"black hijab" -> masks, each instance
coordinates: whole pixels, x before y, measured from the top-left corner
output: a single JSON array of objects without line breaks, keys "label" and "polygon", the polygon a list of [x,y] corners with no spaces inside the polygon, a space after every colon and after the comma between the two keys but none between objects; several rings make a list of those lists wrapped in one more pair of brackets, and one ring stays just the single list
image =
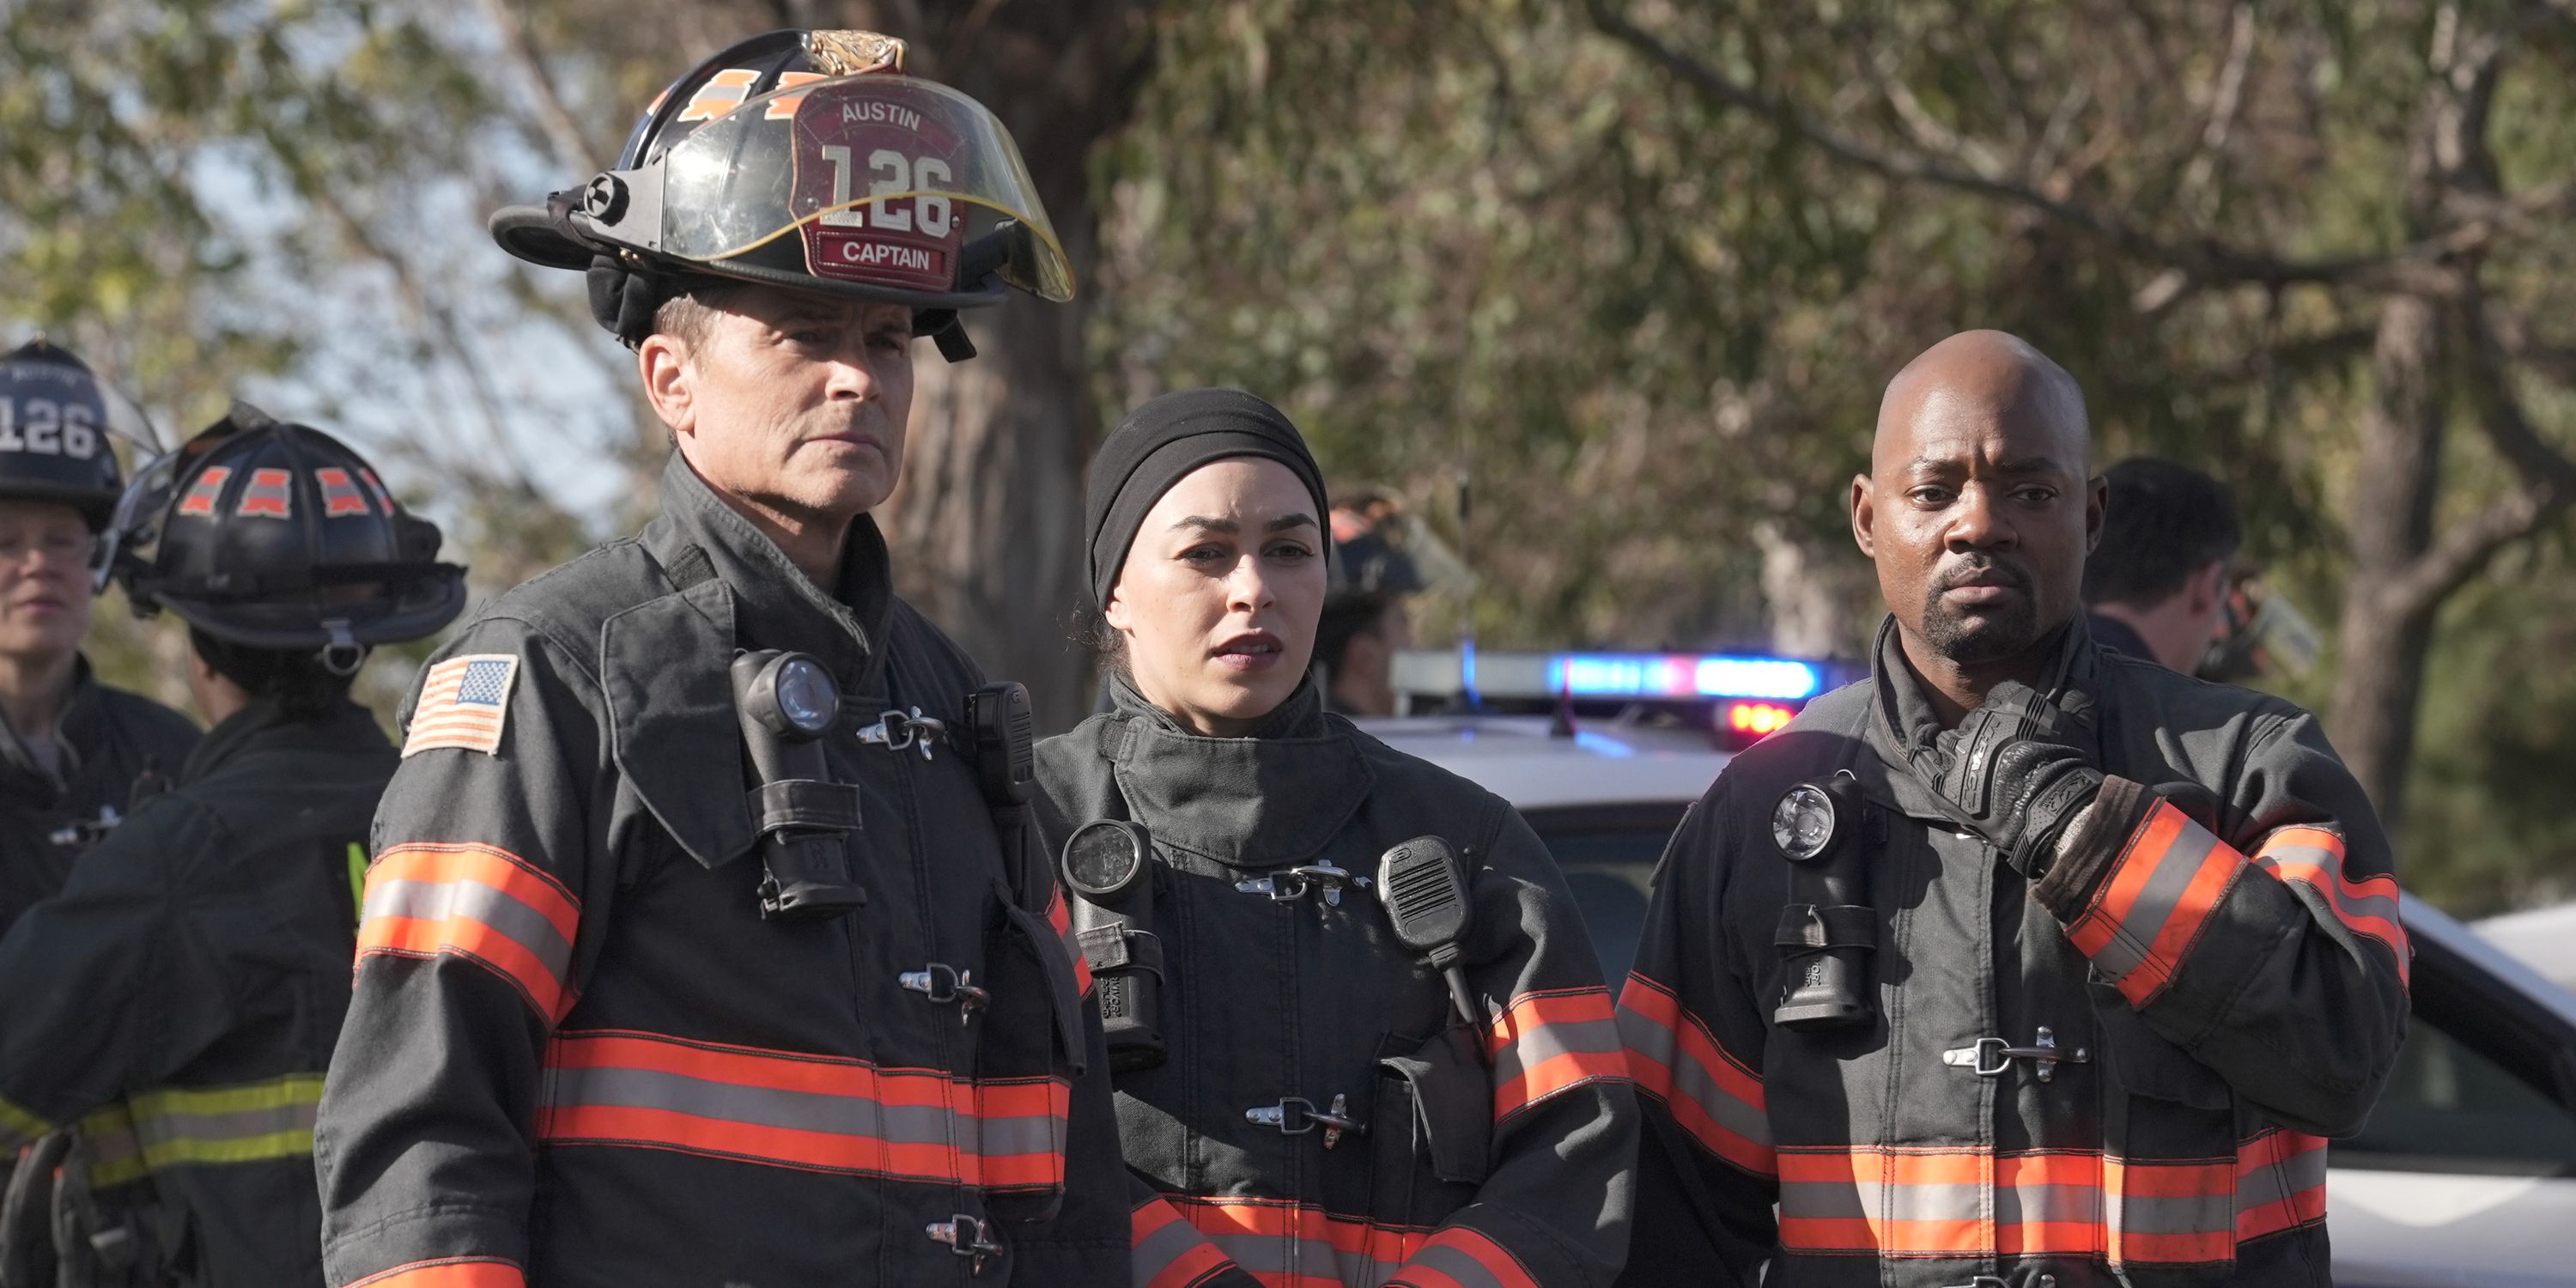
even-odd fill
[{"label": "black hijab", "polygon": [[1295,473],[1313,497],[1318,524],[1328,523],[1329,505],[1320,470],[1300,433],[1282,412],[1264,400],[1237,389],[1205,388],[1168,393],[1138,406],[1102,443],[1092,464],[1086,495],[1088,569],[1097,607],[1105,608],[1136,534],[1148,512],[1168,490],[1201,466],[1230,457],[1259,457],[1277,461]]}]

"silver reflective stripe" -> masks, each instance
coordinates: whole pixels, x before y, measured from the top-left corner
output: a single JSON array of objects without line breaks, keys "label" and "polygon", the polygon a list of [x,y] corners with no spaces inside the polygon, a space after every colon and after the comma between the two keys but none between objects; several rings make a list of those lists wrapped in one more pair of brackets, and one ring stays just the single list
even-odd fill
[{"label": "silver reflective stripe", "polygon": [[2233,1215],[2255,1210],[2326,1184],[2329,1149],[2317,1146],[2292,1155],[2277,1162],[2264,1165],[2243,1174],[2239,1179],[2233,1203]]},{"label": "silver reflective stripe", "polygon": [[2401,913],[2399,900],[2391,896],[2353,893],[2341,881],[2343,856],[2333,851],[2318,847],[2295,845],[2265,847],[2257,861],[2267,868],[2289,865],[2312,865],[2324,873],[2324,880],[2311,881],[2304,871],[2284,879],[2312,885],[2349,918],[2381,918],[2399,924]]},{"label": "silver reflective stripe", "polygon": [[1512,1041],[1503,1045],[1495,1058],[1493,1077],[1498,1086],[1523,1076],[1525,1072],[1557,1057],[1580,1054],[1619,1054],[1624,1048],[1622,1028],[1616,1018],[1535,1024],[1518,1030]]},{"label": "silver reflective stripe", "polygon": [[1131,1288],[1150,1288],[1154,1280],[1173,1264],[1205,1240],[1184,1220],[1176,1220],[1156,1230],[1134,1245],[1131,1252]]},{"label": "silver reflective stripe", "polygon": [[856,1089],[847,1093],[806,1092],[725,1082],[660,1071],[612,1067],[565,1067],[554,1070],[546,1098],[553,1106],[596,1106],[660,1110],[742,1124],[882,1140],[894,1144],[950,1145],[953,1139],[980,1157],[1057,1153],[1065,1123],[1053,1114],[1009,1117],[977,1117],[972,1108],[973,1087],[951,1084],[952,1094],[971,1104],[962,1114],[940,1105],[885,1104]]},{"label": "silver reflective stripe", "polygon": [[2117,1197],[2117,1228],[2125,1234],[2230,1234],[2234,1228],[2237,1198],[2231,1191],[2216,1194],[2161,1196],[2130,1194]]},{"label": "silver reflective stripe", "polygon": [[190,1142],[234,1141],[294,1132],[311,1133],[316,1123],[319,1101],[291,1103],[224,1113],[136,1113],[134,1129],[147,1155],[163,1147]]},{"label": "silver reflective stripe", "polygon": [[658,1071],[610,1067],[572,1067],[555,1069],[547,1100],[553,1104],[656,1109],[751,1125],[945,1145],[949,1114],[937,1106],[887,1107],[862,1096],[800,1092],[709,1080]]},{"label": "silver reflective stripe", "polygon": [[1618,1027],[1624,1046],[1670,1072],[1672,1095],[1690,1100],[1722,1128],[1745,1140],[1767,1148],[1773,1143],[1766,1112],[1739,1099],[1715,1082],[1697,1059],[1682,1057],[1678,1050],[1679,1040],[1675,1031],[1645,1015],[1623,1008],[1617,1014]]},{"label": "silver reflective stripe", "polygon": [[1414,1255],[1409,1264],[1446,1274],[1463,1288],[1507,1288],[1506,1284],[1472,1256],[1458,1248],[1435,1242]]},{"label": "silver reflective stripe", "polygon": [[[2141,963],[2218,842],[2210,832],[2187,820],[2164,852],[2126,915],[2120,919],[2109,942],[2092,959],[2114,981],[2124,978]],[[2128,862],[2140,861],[2133,854]],[[2116,868],[2110,880],[2118,879]]]},{"label": "silver reflective stripe", "polygon": [[404,879],[377,879],[369,893],[362,912],[361,922],[381,917],[437,922],[460,918],[487,926],[529,950],[557,980],[567,979],[573,946],[541,912],[501,890],[467,879],[430,882]]}]

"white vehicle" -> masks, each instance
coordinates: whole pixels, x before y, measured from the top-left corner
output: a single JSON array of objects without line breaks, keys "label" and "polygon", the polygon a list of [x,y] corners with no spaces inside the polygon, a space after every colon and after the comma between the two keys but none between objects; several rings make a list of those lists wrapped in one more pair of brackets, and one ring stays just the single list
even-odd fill
[{"label": "white vehicle", "polygon": [[[2559,1288],[2576,1283],[2576,999],[2443,914],[2409,898],[2401,911],[2413,948],[2413,1021],[2395,1071],[2364,1133],[2332,1144],[2328,1204],[2335,1280],[2343,1288]],[[1360,722],[1388,744],[1476,781],[1515,803],[1560,861],[1611,980],[1623,979],[1633,959],[1655,865],[1670,834],[1743,740],[1776,727],[1829,679],[1828,668],[1811,666],[1813,684],[1801,693],[1784,684],[1747,694],[1743,663],[1786,660],[1627,655],[1485,655],[1466,668],[1451,654],[1411,654],[1398,665],[1398,686],[1414,694],[1455,694],[1471,672],[1490,713],[1412,716]],[[1491,708],[1549,711],[1556,714],[1493,714]]]},{"label": "white vehicle", "polygon": [[2560,987],[2576,991],[2576,902],[2571,902],[2491,917],[2472,923],[2473,930]]}]

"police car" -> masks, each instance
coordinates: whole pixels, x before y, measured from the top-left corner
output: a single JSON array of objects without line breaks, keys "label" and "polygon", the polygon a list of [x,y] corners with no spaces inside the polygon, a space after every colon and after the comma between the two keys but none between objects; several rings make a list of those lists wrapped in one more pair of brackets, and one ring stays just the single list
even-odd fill
[{"label": "police car", "polygon": [[[2446,915],[2410,898],[2401,913],[2414,948],[2412,1024],[2395,1071],[2364,1133],[2332,1144],[2329,1201],[2335,1280],[2345,1288],[2530,1288],[2576,1283],[2576,1278],[2576,999]],[[1682,816],[1739,748],[1785,724],[1808,699],[1866,671],[1856,667],[1750,655],[1413,652],[1397,659],[1396,687],[1420,713],[1359,723],[1390,745],[1472,779],[1514,802],[1558,858],[1611,980],[1623,979],[1635,954],[1656,859]]]}]

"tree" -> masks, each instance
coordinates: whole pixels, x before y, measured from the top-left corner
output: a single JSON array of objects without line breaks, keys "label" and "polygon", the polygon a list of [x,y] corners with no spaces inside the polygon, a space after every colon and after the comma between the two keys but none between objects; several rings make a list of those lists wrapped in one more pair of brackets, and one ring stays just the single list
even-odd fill
[{"label": "tree", "polygon": [[[2507,192],[2498,153],[2497,93],[2518,62],[2538,85],[2565,86],[2571,6],[2561,2],[2327,6],[2268,17],[2254,4],[1980,6],[1985,22],[1966,24],[1970,43],[2013,30],[1992,75],[1966,79],[1942,64],[1938,35],[1870,10],[1842,22],[1781,23],[1775,7],[1759,32],[1716,17],[1708,30],[1679,34],[1634,19],[1611,0],[1586,0],[1594,24],[1708,102],[1766,121],[1786,139],[1881,180],[1972,196],[2001,219],[2043,222],[2085,242],[2133,282],[2138,319],[2180,321],[2194,297],[2227,295],[2272,317],[2321,314],[2341,336],[2369,327],[2368,381],[2344,526],[2352,561],[2330,724],[2338,743],[2389,821],[2399,820],[2436,612],[2499,553],[2559,521],[2576,498],[2576,464],[2526,414],[2521,384],[2541,372],[2514,361],[2502,336],[2527,332],[2532,314],[2497,305],[2488,284],[2502,257],[2525,255],[2576,197],[2565,138],[2542,140],[2548,179]],[[2515,477],[2477,497],[2474,513],[2443,523],[2445,434],[2463,414]],[[2329,150],[2358,144],[2376,159],[2334,169],[2332,179],[2370,185],[2352,203],[2387,216],[2374,228],[2335,227],[2339,209],[2299,212]],[[2259,365],[2285,344],[2312,349],[2320,333],[2276,330],[2244,338]],[[2174,75],[2194,48],[2227,51],[2201,79]],[[2122,58],[2150,71],[2141,78],[2105,74]],[[1833,42],[1830,51],[1798,48],[1804,29]],[[2086,34],[2100,50],[2087,68],[2077,52]],[[2371,105],[2394,101],[2412,108],[2396,118]],[[2360,94],[2318,89],[2340,78]]]}]

